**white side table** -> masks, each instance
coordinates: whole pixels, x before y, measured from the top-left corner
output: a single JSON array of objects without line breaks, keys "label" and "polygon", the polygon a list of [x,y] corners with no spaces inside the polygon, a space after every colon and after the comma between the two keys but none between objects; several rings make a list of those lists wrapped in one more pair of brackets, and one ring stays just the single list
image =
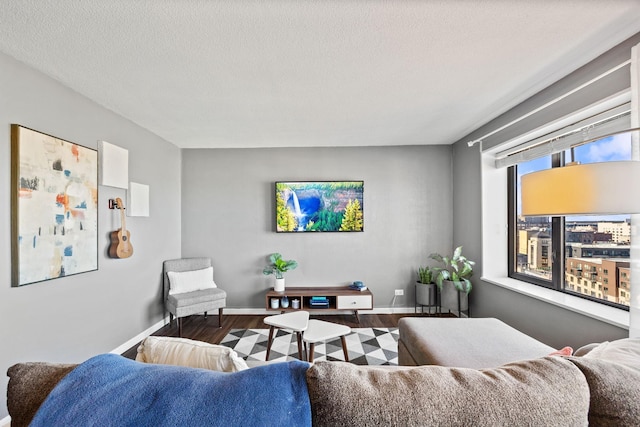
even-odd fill
[{"label": "white side table", "polygon": [[306,311],[296,311],[267,317],[263,320],[265,324],[270,325],[270,329],[265,361],[269,361],[270,352],[275,328],[289,330],[297,333],[298,352],[299,358],[303,361],[301,333],[307,329],[309,318],[309,313]]},{"label": "white side table", "polygon": [[351,328],[344,325],[313,319],[308,321],[308,327],[304,332],[303,339],[305,343],[305,350],[307,342],[311,345],[308,353],[308,361],[313,362],[315,346],[316,343],[340,337],[344,355],[345,361],[349,362],[348,352],[346,342],[345,336],[351,333]]}]

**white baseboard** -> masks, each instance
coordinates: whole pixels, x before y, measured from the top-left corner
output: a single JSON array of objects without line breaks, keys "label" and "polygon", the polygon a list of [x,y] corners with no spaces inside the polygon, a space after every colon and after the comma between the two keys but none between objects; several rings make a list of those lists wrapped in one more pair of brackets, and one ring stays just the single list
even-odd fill
[{"label": "white baseboard", "polygon": [[409,314],[416,313],[415,307],[379,307],[372,310],[362,311],[359,313],[364,314]]},{"label": "white baseboard", "polygon": [[132,347],[137,344],[144,339],[161,328],[168,322],[168,318],[164,318],[145,330],[134,337],[130,339],[113,350],[109,353],[116,354],[121,354],[128,350]]},{"label": "white baseboard", "polygon": [[277,312],[260,308],[224,308],[223,314],[225,315],[270,315],[277,314]]},{"label": "white baseboard", "polygon": [[[271,315],[280,313],[276,310],[268,310],[260,308],[224,308],[224,314],[237,315]],[[359,314],[394,314],[415,313],[415,309],[412,307],[380,307],[369,310],[359,310]],[[319,310],[312,313],[314,314],[333,315],[342,314],[353,314],[353,310],[328,310],[326,313]]]}]

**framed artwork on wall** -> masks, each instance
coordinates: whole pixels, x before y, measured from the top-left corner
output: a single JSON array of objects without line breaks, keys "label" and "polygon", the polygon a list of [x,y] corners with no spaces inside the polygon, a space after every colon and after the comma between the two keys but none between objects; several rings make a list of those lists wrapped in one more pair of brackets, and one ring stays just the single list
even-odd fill
[{"label": "framed artwork on wall", "polygon": [[11,206],[12,286],[16,287],[90,271],[98,270],[98,160],[97,151],[13,123],[11,127]]},{"label": "framed artwork on wall", "polygon": [[301,181],[297,182],[275,182],[276,198],[276,232],[360,232],[364,231],[363,202],[364,181]]},{"label": "framed artwork on wall", "polygon": [[108,186],[125,189],[128,189],[128,150],[113,144],[101,140],[97,142],[100,162],[99,173],[99,185]]}]

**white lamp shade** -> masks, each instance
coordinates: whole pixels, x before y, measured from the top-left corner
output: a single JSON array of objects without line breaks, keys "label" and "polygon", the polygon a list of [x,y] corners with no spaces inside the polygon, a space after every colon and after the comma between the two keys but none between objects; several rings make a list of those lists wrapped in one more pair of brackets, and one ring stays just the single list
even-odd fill
[{"label": "white lamp shade", "polygon": [[640,212],[640,161],[617,161],[560,167],[527,174],[521,177],[522,215],[527,216],[548,216],[594,214],[631,214]]}]

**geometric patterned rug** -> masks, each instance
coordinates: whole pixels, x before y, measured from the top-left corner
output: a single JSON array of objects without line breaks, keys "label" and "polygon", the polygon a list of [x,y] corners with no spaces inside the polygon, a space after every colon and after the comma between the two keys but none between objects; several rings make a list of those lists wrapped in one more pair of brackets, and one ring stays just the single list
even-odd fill
[{"label": "geometric patterned rug", "polygon": [[[397,343],[399,336],[398,328],[352,328],[352,333],[346,336],[347,346],[350,362],[359,365],[398,365],[398,348]],[[229,334],[224,337],[220,344],[231,348],[246,361],[265,361],[269,329],[231,329]],[[269,361],[275,361],[298,360],[298,351],[296,334],[278,329],[276,336],[273,341]],[[340,338],[315,344],[314,361],[345,361]]]}]

